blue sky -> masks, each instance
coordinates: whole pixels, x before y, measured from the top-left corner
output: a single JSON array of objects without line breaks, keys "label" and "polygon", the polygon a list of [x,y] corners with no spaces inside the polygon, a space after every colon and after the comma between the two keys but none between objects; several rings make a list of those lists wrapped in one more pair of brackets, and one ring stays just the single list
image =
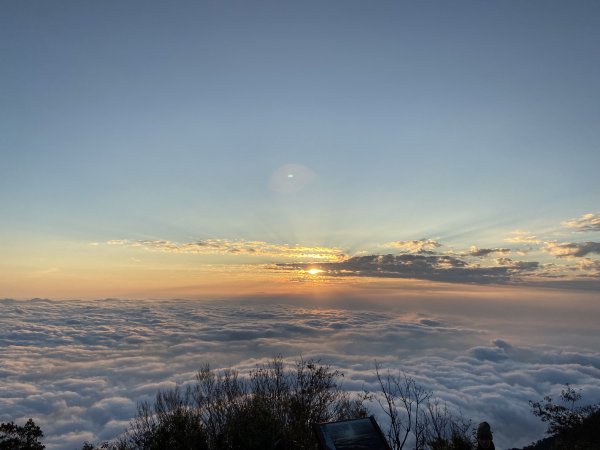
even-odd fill
[{"label": "blue sky", "polygon": [[[73,269],[73,246],[83,266],[90,268],[97,256],[85,245],[120,240],[146,240],[185,243],[210,239],[339,248],[348,256],[385,253],[380,246],[393,241],[433,239],[458,251],[474,246],[501,248],[512,231],[525,231],[548,243],[564,222],[599,212],[600,119],[600,5],[596,2],[260,2],[59,2],[5,2],[0,20],[1,84],[0,89],[0,203],[2,210],[0,240],[11,255],[5,270]],[[310,180],[295,192],[273,189],[272,176],[291,163],[310,174]],[[596,233],[563,242],[598,242]],[[198,264],[222,261],[216,255],[198,259]],[[68,265],[56,255],[70,254]]]},{"label": "blue sky", "polygon": [[279,353],[289,362],[299,355],[319,358],[344,372],[349,390],[374,389],[374,357],[393,370],[403,368],[451,406],[477,421],[490,420],[499,447],[524,445],[542,436],[544,426],[531,415],[527,400],[559,395],[566,382],[584,389],[585,399],[600,399],[598,335],[600,288],[600,1],[176,1],[5,1],[0,2],[0,359],[9,363],[0,370],[0,420],[23,422],[32,416],[44,429],[48,449],[116,437],[135,413],[135,401],[153,397],[157,390],[191,381],[201,362],[247,370]]}]

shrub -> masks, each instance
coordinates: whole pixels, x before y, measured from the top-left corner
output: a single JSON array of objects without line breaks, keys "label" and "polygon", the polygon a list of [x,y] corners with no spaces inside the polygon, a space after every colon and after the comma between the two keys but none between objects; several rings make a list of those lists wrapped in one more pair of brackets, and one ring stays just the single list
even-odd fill
[{"label": "shrub", "polygon": [[46,447],[39,441],[44,435],[39,426],[35,425],[33,420],[29,419],[24,426],[17,425],[13,422],[5,423],[0,424],[0,450],[42,450]]},{"label": "shrub", "polygon": [[533,414],[548,424],[547,433],[552,436],[525,448],[535,450],[541,449],[558,450],[585,450],[597,447],[597,431],[600,427],[600,405],[578,405],[582,398],[581,390],[575,390],[567,383],[566,388],[562,390],[559,403],[555,403],[549,395],[539,402],[530,402]]},{"label": "shrub", "polygon": [[172,450],[275,450],[316,449],[316,444],[311,427],[312,423],[365,417],[369,414],[363,403],[368,395],[352,398],[342,390],[340,380],[343,376],[340,372],[311,360],[299,360],[293,369],[285,370],[282,358],[276,358],[270,363],[253,370],[247,378],[241,378],[237,371],[231,369],[215,373],[207,364],[198,372],[195,384],[184,389],[177,387],[169,391],[159,392],[153,405],[146,402],[139,404],[137,416],[133,419],[127,432],[119,441],[106,447],[115,450],[151,450],[168,448]]}]

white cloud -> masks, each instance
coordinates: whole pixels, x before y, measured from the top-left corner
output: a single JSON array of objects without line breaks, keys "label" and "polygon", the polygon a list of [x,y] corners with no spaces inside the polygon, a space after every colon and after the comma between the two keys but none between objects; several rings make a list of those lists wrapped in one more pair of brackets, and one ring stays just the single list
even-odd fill
[{"label": "white cloud", "polygon": [[356,303],[361,307],[329,306],[321,300],[285,299],[206,301],[0,301],[3,313],[0,319],[0,357],[2,363],[0,382],[0,421],[33,419],[45,430],[47,449],[79,448],[84,440],[110,439],[125,428],[138,400],[152,400],[157,390],[191,381],[203,361],[217,367],[236,366],[244,371],[281,353],[289,362],[300,356],[317,358],[343,371],[345,388],[377,390],[373,364],[377,359],[385,369],[404,370],[454,408],[460,408],[468,418],[491,421],[499,447],[523,445],[542,436],[544,426],[530,413],[527,401],[558,392],[566,381],[584,389],[586,399],[600,401],[600,351],[594,346],[581,343],[594,342],[595,324],[600,314],[595,310],[582,313],[591,321],[587,329],[581,321],[553,328],[518,325],[527,311],[539,321],[537,309],[509,312],[505,305],[473,300],[469,307],[458,308],[449,304],[444,311],[435,306],[429,310],[423,301],[411,307],[400,297],[386,307],[373,307],[366,301]]}]

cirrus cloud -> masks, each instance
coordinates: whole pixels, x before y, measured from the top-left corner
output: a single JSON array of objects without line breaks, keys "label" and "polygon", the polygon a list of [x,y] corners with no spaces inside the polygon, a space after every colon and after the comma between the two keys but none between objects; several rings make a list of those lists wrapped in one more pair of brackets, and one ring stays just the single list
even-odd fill
[{"label": "cirrus cloud", "polygon": [[471,246],[467,254],[469,256],[479,257],[483,257],[498,253],[502,254],[506,254],[510,253],[510,249],[506,248],[497,248],[485,249],[481,249],[475,246]]},{"label": "cirrus cloud", "polygon": [[264,241],[256,241],[221,239],[207,239],[184,243],[179,243],[166,240],[110,240],[105,244],[113,246],[122,246],[160,252],[186,254],[211,255],[244,255],[258,257],[283,258],[305,260],[337,261],[345,258],[345,254],[341,249],[333,247],[315,246],[311,247],[307,246],[268,243]]},{"label": "cirrus cloud", "polygon": [[416,240],[394,241],[384,244],[384,247],[394,248],[410,253],[415,253],[428,252],[433,250],[436,248],[441,247],[440,243],[434,240],[430,239],[419,239],[421,240]]},{"label": "cirrus cloud", "polygon": [[525,231],[519,230],[511,232],[511,236],[507,237],[505,240],[508,242],[522,244],[531,244],[536,245],[542,242],[534,235]]}]

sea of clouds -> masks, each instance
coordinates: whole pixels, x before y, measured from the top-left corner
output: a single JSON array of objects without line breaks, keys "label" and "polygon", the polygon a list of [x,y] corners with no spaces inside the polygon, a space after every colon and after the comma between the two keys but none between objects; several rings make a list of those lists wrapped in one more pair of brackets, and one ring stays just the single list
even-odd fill
[{"label": "sea of clouds", "polygon": [[[476,422],[487,420],[492,424],[497,448],[519,447],[542,437],[545,426],[531,414],[528,400],[539,400],[546,394],[558,397],[566,382],[582,390],[587,402],[600,402],[600,350],[592,345],[582,348],[576,324],[561,332],[561,338],[547,345],[544,338],[533,339],[538,327],[506,328],[506,333],[461,316],[412,308],[372,307],[367,303],[326,305],[300,299],[251,299],[200,301],[196,300],[147,301],[133,300],[59,301],[39,299],[26,301],[0,300],[0,421],[23,422],[31,417],[42,427],[48,450],[79,449],[84,441],[110,440],[125,430],[140,400],[152,400],[158,390],[192,381],[201,364],[209,362],[212,368],[236,367],[244,372],[279,355],[291,362],[300,358],[316,358],[343,372],[345,389],[377,391],[375,362],[397,374],[401,369],[448,404]],[[383,414],[375,408],[373,412],[383,421]]]}]

